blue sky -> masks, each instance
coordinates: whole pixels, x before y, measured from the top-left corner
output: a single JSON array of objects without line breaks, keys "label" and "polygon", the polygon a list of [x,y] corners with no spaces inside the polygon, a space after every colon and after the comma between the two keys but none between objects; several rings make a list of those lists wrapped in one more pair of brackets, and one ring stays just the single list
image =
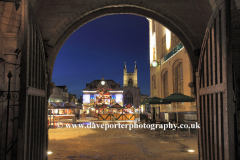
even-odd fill
[{"label": "blue sky", "polygon": [[138,85],[141,89],[141,93],[149,95],[150,93],[149,47],[149,30],[148,21],[146,18],[138,16],[125,14],[120,14],[116,15],[109,15],[94,20],[81,27],[72,34],[64,44],[60,50],[56,59],[54,67],[52,80],[57,85],[67,85],[69,94],[77,94],[77,99],[82,95],[82,91],[86,86],[86,84],[96,79],[101,79],[103,74],[105,79],[112,79],[117,83],[123,84],[123,71],[124,61],[126,61],[128,72],[134,72],[134,62],[137,61],[138,71]]}]

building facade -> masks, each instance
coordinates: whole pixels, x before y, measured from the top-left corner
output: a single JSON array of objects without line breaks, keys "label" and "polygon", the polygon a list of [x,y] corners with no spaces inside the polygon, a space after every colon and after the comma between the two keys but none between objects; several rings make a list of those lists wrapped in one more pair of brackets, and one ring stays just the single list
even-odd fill
[{"label": "building facade", "polygon": [[68,93],[68,89],[66,85],[62,86],[56,86],[53,88],[53,92],[50,97],[49,100],[49,102],[71,102],[75,103],[75,101],[76,95],[72,94],[70,95],[72,95],[71,97],[69,96],[70,94]]},{"label": "building facade", "polygon": [[50,97],[48,101],[51,102],[63,102],[63,89],[58,87],[55,87],[53,90],[53,92]]},{"label": "building facade", "polygon": [[69,96],[68,89],[66,85],[62,85],[64,86],[56,86],[56,87],[63,89],[63,102],[68,102],[69,100]]},{"label": "building facade", "polygon": [[[157,97],[164,98],[170,95],[170,94],[178,92],[189,96],[194,97],[192,90],[193,89],[188,86],[192,86],[193,80],[193,75],[192,66],[189,59],[188,54],[182,43],[175,34],[170,31],[162,25],[152,19],[148,19],[149,21],[149,32],[150,64],[150,83],[151,97]],[[152,105],[157,108],[152,108],[152,112],[155,112],[156,119],[160,118],[159,112],[164,113],[171,113],[175,113],[177,109],[180,114],[183,113],[183,120],[187,113],[196,120],[196,106],[195,102],[191,103],[178,103],[176,108],[176,102],[168,105]],[[166,114],[166,118],[168,115]]]},{"label": "building facade", "polygon": [[76,104],[77,102],[76,94],[70,94],[69,92],[69,97],[68,102],[71,102]]},{"label": "building facade", "polygon": [[137,65],[135,61],[135,66],[134,71],[133,73],[127,72],[126,62],[124,65],[123,74],[123,87],[122,87],[124,99],[124,105],[128,104],[128,103],[132,104],[136,107],[138,108],[140,105],[140,87],[138,87],[137,69]]},{"label": "building facade", "polygon": [[[149,95],[140,94],[140,103],[148,99],[149,99]],[[147,111],[147,105],[143,104],[140,104],[141,112],[142,113],[148,112]]]},{"label": "building facade", "polygon": [[92,107],[97,106],[95,105],[100,105],[104,104],[108,105],[112,105],[116,103],[120,104],[118,105],[123,105],[123,91],[120,87],[120,83],[115,83],[115,81],[111,80],[106,80],[103,78],[100,80],[94,80],[90,83],[88,83],[86,84],[86,88],[82,90],[83,92],[83,104],[85,108]]}]

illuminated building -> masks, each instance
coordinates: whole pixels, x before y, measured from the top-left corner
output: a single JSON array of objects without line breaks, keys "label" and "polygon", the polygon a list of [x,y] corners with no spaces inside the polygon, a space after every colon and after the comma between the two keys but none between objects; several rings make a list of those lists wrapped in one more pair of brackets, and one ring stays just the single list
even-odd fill
[{"label": "illuminated building", "polygon": [[53,88],[53,92],[50,97],[48,101],[51,102],[69,102],[69,96],[68,89],[66,85],[62,86],[56,86]]},{"label": "illuminated building", "polygon": [[103,78],[100,80],[94,80],[90,83],[88,83],[86,84],[86,88],[82,90],[83,92],[83,101],[84,109],[88,109],[90,107],[95,107],[96,105],[100,105],[104,104],[108,105],[112,105],[116,103],[120,104],[118,105],[123,105],[123,91],[120,87],[120,83],[116,83],[112,80],[106,80]]},{"label": "illuminated building", "polygon": [[[192,88],[188,87],[193,85],[193,73],[190,61],[186,50],[181,42],[176,35],[160,24],[153,20],[149,19],[149,38],[150,60],[150,91],[151,97],[158,97],[162,98],[166,97],[175,92],[181,93],[189,96],[194,97]],[[170,113],[174,115],[176,111],[175,103],[168,105],[152,105],[152,117],[155,117],[156,120],[161,120],[159,119],[164,118],[167,120],[171,120],[173,116],[168,113]],[[187,119],[196,120],[196,106],[195,102],[191,103],[178,103],[178,110],[183,120]]]},{"label": "illuminated building", "polygon": [[135,107],[139,107],[140,105],[140,87],[138,87],[137,69],[137,65],[135,61],[135,66],[134,71],[133,73],[127,72],[126,62],[124,65],[123,82],[123,87],[122,87],[124,99],[124,105],[129,104],[129,103],[134,105]]},{"label": "illuminated building", "polygon": [[90,114],[93,115],[95,110],[97,106],[100,106],[104,104],[107,105],[111,106],[115,104],[119,104],[120,106],[124,106],[128,104],[130,104],[139,109],[141,96],[140,91],[140,87],[138,87],[137,70],[137,65],[135,61],[135,65],[134,72],[132,73],[128,73],[127,70],[126,63],[124,64],[123,83],[123,87],[120,86],[120,83],[116,83],[112,80],[106,80],[103,78],[100,80],[94,80],[90,83],[86,83],[86,88],[82,90],[83,92],[83,109],[85,109],[81,112],[86,112],[86,114]]}]

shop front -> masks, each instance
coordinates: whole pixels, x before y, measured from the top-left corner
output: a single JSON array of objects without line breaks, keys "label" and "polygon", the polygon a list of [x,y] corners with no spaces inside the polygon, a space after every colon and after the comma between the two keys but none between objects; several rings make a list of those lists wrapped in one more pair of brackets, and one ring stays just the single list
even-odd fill
[{"label": "shop front", "polygon": [[53,124],[60,122],[60,119],[71,119],[75,118],[77,110],[77,108],[75,104],[71,102],[67,103],[61,102],[49,102],[48,109],[48,119],[49,125],[51,125],[56,126]]}]

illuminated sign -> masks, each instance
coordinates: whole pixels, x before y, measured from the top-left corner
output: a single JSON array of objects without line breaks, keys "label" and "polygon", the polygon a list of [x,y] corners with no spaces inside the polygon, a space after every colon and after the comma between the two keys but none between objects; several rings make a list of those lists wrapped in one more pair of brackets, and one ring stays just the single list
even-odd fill
[{"label": "illuminated sign", "polygon": [[131,108],[133,106],[131,104],[127,104],[126,106],[127,108]]},{"label": "illuminated sign", "polygon": [[172,57],[174,55],[180,51],[184,48],[183,44],[180,42],[177,46],[173,48],[174,49],[170,51],[164,58],[165,62],[166,61]]},{"label": "illuminated sign", "polygon": [[90,103],[90,94],[83,94],[83,103]]},{"label": "illuminated sign", "polygon": [[115,94],[116,96],[116,103],[122,103],[123,97],[123,95],[121,94]]}]

